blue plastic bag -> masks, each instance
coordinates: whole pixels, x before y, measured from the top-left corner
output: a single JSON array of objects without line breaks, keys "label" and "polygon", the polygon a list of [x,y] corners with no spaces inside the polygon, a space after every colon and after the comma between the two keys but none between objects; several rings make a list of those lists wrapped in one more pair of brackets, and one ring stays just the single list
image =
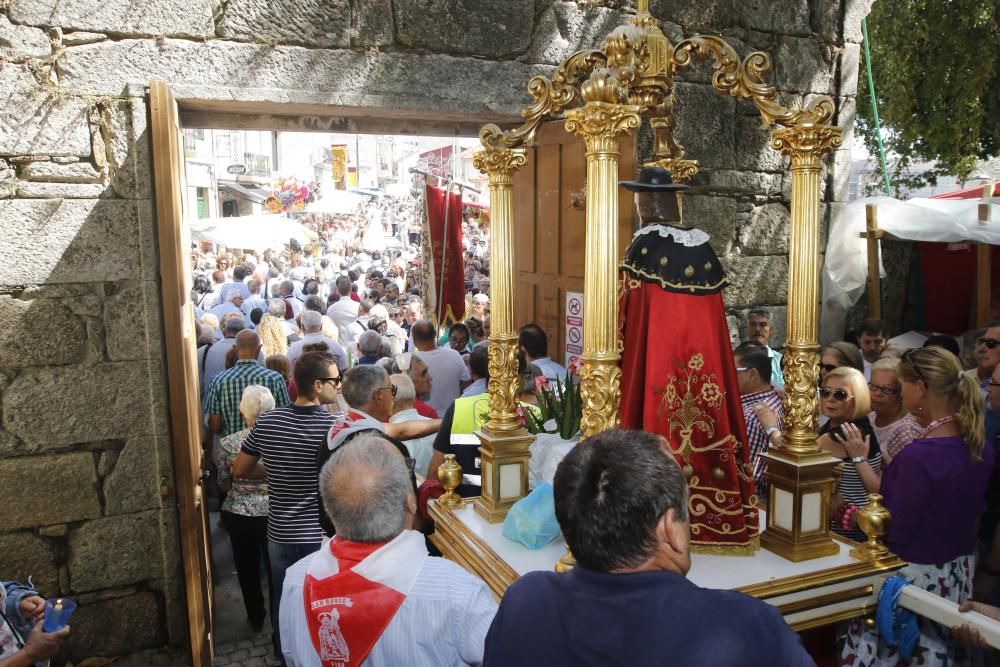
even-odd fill
[{"label": "blue plastic bag", "polygon": [[503,523],[502,534],[507,538],[519,543],[532,550],[540,549],[560,534],[560,528],[556,518],[552,484],[542,483],[511,507]]}]

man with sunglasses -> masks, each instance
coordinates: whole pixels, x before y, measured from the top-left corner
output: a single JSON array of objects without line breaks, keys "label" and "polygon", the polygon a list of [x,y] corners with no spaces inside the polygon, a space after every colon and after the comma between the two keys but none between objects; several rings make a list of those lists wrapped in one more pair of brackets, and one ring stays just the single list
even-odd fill
[{"label": "man with sunglasses", "polygon": [[[340,445],[360,434],[376,432],[397,444],[404,451],[408,451],[402,441],[423,437],[437,432],[441,423],[439,419],[406,421],[395,423],[389,423],[394,411],[394,399],[398,390],[382,367],[374,365],[360,365],[347,372],[342,387],[342,395],[351,409],[345,416],[338,418],[330,428],[325,446],[318,451],[316,459],[316,474]],[[328,517],[321,512],[318,520],[326,535],[332,535],[334,531]]]},{"label": "man with sunglasses", "polygon": [[993,321],[987,327],[983,334],[977,339],[974,353],[977,366],[965,372],[980,384],[984,400],[988,395],[988,387],[991,376],[1000,363],[1000,321]]},{"label": "man with sunglasses", "polygon": [[[295,401],[290,405],[270,410],[259,417],[245,440],[232,468],[233,478],[267,479],[269,493],[268,548],[272,577],[271,604],[272,623],[275,627],[285,572],[295,562],[318,549],[324,537],[319,524],[318,476],[315,464],[318,451],[325,446],[328,432],[338,418],[324,407],[335,402],[341,378],[336,358],[325,352],[306,352],[297,361],[293,373],[298,393]],[[273,639],[275,655],[280,658],[280,637],[276,628]]]}]

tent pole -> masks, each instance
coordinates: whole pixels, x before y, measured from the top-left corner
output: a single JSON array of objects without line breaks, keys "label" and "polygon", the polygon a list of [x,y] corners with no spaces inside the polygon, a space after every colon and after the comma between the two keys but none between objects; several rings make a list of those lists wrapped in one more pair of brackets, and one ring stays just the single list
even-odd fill
[{"label": "tent pole", "polygon": [[866,207],[866,233],[868,268],[867,286],[868,290],[868,319],[881,319],[881,291],[879,251],[877,206],[869,203]]}]

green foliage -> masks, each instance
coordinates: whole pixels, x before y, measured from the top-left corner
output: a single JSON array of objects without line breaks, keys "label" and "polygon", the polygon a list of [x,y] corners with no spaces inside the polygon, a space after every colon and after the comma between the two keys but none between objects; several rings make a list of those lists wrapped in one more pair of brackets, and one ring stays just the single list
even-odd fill
[{"label": "green foliage", "polygon": [[[568,371],[564,380],[556,380],[554,386],[548,381],[536,384],[537,410],[523,409],[526,429],[533,434],[558,432],[565,441],[571,439],[579,432],[582,413],[582,404],[579,385],[574,380],[572,373]],[[549,425],[550,419],[554,424]]]},{"label": "green foliage", "polygon": [[[950,174],[963,180],[971,174],[978,160],[995,156],[1000,150],[1000,0],[877,0],[868,19],[873,76],[886,151],[898,157],[890,177],[897,189],[935,183],[937,175]],[[862,54],[858,96],[858,126],[870,153],[877,156],[878,148],[864,59]],[[914,177],[905,173],[915,161],[936,161],[938,169]]]}]

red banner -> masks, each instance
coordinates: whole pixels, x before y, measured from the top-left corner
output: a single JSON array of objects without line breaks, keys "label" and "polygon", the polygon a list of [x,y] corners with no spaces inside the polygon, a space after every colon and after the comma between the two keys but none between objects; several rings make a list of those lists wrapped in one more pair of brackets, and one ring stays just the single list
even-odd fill
[{"label": "red banner", "polygon": [[434,278],[433,283],[424,285],[424,290],[432,290],[435,314],[439,325],[446,325],[463,320],[465,313],[465,289],[462,241],[462,214],[463,208],[461,194],[447,194],[445,190],[426,185],[425,192],[426,219],[429,229]]}]

